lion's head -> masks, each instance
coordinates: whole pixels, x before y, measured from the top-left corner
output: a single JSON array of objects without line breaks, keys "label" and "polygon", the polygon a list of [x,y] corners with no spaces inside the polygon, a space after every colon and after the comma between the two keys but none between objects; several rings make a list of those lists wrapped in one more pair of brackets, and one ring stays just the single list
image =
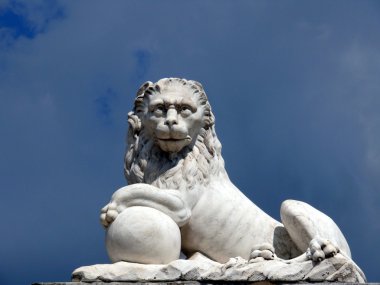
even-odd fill
[{"label": "lion's head", "polygon": [[221,154],[221,146],[214,129],[214,116],[202,85],[195,81],[176,78],[164,78],[155,83],[147,82],[140,87],[135,98],[133,111],[128,114],[129,129],[128,134],[128,146],[125,158],[125,175],[129,184],[140,183],[146,183],[162,188],[178,189],[183,188],[189,189],[197,185],[206,185],[212,177],[225,174],[224,163]]}]

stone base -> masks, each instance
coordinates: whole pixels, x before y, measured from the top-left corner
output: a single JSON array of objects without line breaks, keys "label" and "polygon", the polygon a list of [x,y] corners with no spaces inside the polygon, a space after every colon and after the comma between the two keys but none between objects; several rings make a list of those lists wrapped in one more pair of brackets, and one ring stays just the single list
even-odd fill
[{"label": "stone base", "polygon": [[[263,282],[259,284],[282,283],[306,283],[329,282],[352,283],[365,283],[366,279],[363,273],[357,265],[350,259],[340,254],[317,263],[307,259],[289,260],[283,260],[279,259],[271,260],[263,260],[261,257],[249,262],[239,257],[230,259],[227,263],[223,264],[213,261],[198,253],[191,258],[192,259],[184,260],[176,260],[168,264],[162,265],[129,263],[127,262],[119,262],[112,264],[103,264],[81,267],[75,270],[72,275],[72,281],[79,282],[162,282],[176,284],[172,282],[178,281],[182,284],[210,284],[221,283],[225,284],[229,283],[250,284],[254,282]],[[191,283],[183,283],[187,281]]]},{"label": "stone base", "polygon": [[[34,283],[31,285],[273,285],[271,284],[280,285],[293,285],[298,283],[273,283],[266,281],[253,282],[227,281],[184,281],[162,282],[103,282],[97,281],[92,283],[84,282],[46,282]],[[370,285],[380,285],[380,283],[343,283],[339,282],[335,284],[344,285],[353,285],[357,284]],[[323,283],[311,283],[314,285],[331,285],[330,281]],[[306,284],[305,282],[301,284]]]}]

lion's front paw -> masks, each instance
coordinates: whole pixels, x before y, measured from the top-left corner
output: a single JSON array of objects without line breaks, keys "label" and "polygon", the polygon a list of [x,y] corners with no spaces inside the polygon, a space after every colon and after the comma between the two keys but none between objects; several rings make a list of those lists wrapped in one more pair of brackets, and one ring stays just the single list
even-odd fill
[{"label": "lion's front paw", "polygon": [[257,246],[254,247],[250,255],[250,262],[254,262],[264,260],[272,260],[276,258],[274,247],[270,244],[268,243],[264,243],[264,244]]},{"label": "lion's front paw", "polygon": [[102,225],[106,228],[115,220],[119,213],[117,210],[117,204],[113,202],[111,202],[101,209],[100,221]]},{"label": "lion's front paw", "polygon": [[327,239],[317,237],[313,239],[312,239],[309,245],[308,251],[307,252],[309,259],[311,259],[316,262],[319,262],[327,258],[335,256],[340,251],[338,247],[333,244],[332,242]]}]

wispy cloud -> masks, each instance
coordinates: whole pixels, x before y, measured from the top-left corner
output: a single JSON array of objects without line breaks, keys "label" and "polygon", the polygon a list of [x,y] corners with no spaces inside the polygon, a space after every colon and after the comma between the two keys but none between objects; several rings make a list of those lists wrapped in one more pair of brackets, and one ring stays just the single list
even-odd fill
[{"label": "wispy cloud", "polygon": [[29,2],[14,0],[16,1],[6,1],[0,5],[0,43],[2,48],[9,48],[18,38],[23,37],[30,39],[32,39],[39,34],[44,32],[52,21],[64,18],[64,9],[55,0],[51,1],[42,0],[32,1],[27,1]]},{"label": "wispy cloud", "polygon": [[342,52],[340,64],[342,76],[346,79],[344,83],[346,86],[346,94],[350,93],[356,105],[357,115],[359,121],[365,132],[365,138],[367,145],[367,160],[368,166],[380,174],[380,117],[379,113],[380,107],[380,83],[377,78],[380,78],[380,52],[376,47],[353,40],[351,44]]},{"label": "wispy cloud", "polygon": [[108,88],[105,93],[104,93],[95,99],[94,101],[96,108],[98,116],[101,118],[104,123],[108,124],[112,123],[112,118],[113,106],[116,102],[117,98],[117,94],[116,93],[112,88]]}]

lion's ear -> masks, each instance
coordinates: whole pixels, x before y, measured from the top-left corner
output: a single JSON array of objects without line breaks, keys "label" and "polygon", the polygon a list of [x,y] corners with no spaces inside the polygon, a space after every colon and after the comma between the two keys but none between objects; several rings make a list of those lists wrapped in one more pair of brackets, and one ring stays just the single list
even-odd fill
[{"label": "lion's ear", "polygon": [[150,81],[146,81],[145,83],[141,85],[137,92],[136,97],[138,97],[144,94],[147,88],[153,85],[154,84]]},{"label": "lion's ear", "polygon": [[152,87],[154,87],[154,84],[150,81],[148,81],[141,85],[137,92],[135,99],[134,105],[134,109],[135,115],[141,115],[141,114],[144,110],[144,100],[145,94],[151,94],[151,90],[156,90]]}]

